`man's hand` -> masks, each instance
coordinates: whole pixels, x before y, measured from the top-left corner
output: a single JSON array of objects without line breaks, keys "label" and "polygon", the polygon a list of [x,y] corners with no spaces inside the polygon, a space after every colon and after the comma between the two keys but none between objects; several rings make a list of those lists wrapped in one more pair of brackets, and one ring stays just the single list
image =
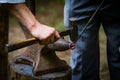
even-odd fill
[{"label": "man's hand", "polygon": [[41,41],[41,44],[46,44],[44,45],[51,43],[52,43],[59,39],[60,37],[59,33],[55,30],[55,28],[50,27],[39,23],[38,21],[31,29],[32,30],[30,30],[33,36],[37,38]]}]

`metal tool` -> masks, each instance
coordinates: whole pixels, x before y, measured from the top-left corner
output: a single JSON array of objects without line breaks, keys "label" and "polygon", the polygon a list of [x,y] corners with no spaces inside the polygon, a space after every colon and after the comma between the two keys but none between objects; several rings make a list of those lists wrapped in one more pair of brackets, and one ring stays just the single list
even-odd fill
[{"label": "metal tool", "polygon": [[[19,49],[24,47],[29,46],[31,45],[39,42],[40,44],[41,41],[36,38],[31,38],[27,39],[23,41],[18,42],[9,44],[6,44],[6,51],[9,52]],[[70,35],[72,30],[74,29],[70,28],[62,31],[59,31],[60,36],[62,37],[68,35]],[[74,47],[75,45],[74,44],[70,42],[69,44],[69,48],[72,49],[76,48]]]}]

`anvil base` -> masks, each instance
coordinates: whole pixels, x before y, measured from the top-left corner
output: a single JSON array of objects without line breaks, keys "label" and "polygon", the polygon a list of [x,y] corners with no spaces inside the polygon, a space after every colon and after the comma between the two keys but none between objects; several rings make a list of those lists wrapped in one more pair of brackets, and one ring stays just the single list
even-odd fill
[{"label": "anvil base", "polygon": [[29,76],[36,79],[41,79],[39,80],[44,79],[53,79],[58,78],[69,77],[70,79],[71,75],[71,68],[67,68],[69,69],[64,71],[51,73],[40,75],[41,76],[36,76],[34,75],[32,69],[33,71],[33,67],[29,65],[22,64],[10,63],[10,67],[13,71],[17,73],[25,76]]}]

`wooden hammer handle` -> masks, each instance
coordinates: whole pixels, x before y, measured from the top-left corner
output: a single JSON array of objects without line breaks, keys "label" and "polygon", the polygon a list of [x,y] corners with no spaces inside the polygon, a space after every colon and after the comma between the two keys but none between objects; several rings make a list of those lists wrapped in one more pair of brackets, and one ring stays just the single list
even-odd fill
[{"label": "wooden hammer handle", "polygon": [[[19,49],[25,47],[29,46],[36,43],[40,42],[41,41],[36,38],[30,38],[28,39],[27,39],[23,41],[18,42],[9,44],[6,44],[6,51],[9,52]],[[62,37],[70,34],[72,29],[71,27],[70,29],[62,30],[64,31],[59,31],[60,36]]]},{"label": "wooden hammer handle", "polygon": [[32,38],[22,41],[14,43],[8,44],[6,44],[6,51],[9,52],[19,49],[25,47],[29,46],[38,42],[39,41],[35,38]]}]

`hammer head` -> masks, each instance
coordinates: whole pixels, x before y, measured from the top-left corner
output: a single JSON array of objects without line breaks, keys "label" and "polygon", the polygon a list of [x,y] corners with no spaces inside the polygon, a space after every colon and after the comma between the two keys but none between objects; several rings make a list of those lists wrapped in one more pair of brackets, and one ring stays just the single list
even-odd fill
[{"label": "hammer head", "polygon": [[71,30],[69,36],[70,34],[70,38],[73,43],[75,43],[78,39],[78,30],[77,23],[74,21],[70,21],[70,26]]}]

